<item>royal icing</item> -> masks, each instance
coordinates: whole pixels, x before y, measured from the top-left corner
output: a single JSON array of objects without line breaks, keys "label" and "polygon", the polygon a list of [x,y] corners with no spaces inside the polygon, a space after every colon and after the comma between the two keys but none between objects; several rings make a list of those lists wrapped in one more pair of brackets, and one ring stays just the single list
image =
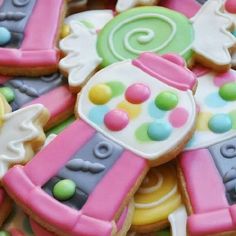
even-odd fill
[{"label": "royal icing", "polygon": [[[97,73],[87,84],[83,89],[79,99],[78,108],[78,115],[96,129],[110,138],[133,152],[146,158],[152,160],[157,158],[173,148],[179,140],[186,136],[186,131],[194,124],[195,108],[192,98],[192,92],[187,91],[181,91],[177,88],[163,83],[157,80],[159,71],[155,71],[155,68],[151,68],[157,73],[157,77],[153,78],[152,72],[149,73],[141,66],[146,64],[154,55],[143,54],[139,60],[120,63],[116,64]],[[159,76],[166,76],[165,72]],[[121,78],[127,78],[122,81]]]},{"label": "royal icing", "polygon": [[101,29],[107,22],[113,18],[113,14],[112,11],[106,10],[102,11],[90,11],[77,14],[71,16],[66,19],[65,22],[70,28],[70,33],[68,36],[61,40],[60,45],[61,50],[66,54],[66,57],[61,60],[59,65],[61,70],[68,74],[68,82],[70,87],[78,89],[80,87],[94,74],[100,64],[102,60],[97,53],[96,45],[97,43],[97,31]]},{"label": "royal icing", "polygon": [[[154,230],[157,223],[160,222],[167,221],[169,215],[175,211],[179,207],[181,203],[181,195],[178,189],[177,182],[175,166],[171,164],[167,164],[150,170],[144,180],[142,184],[137,192],[134,197],[135,205],[135,211],[133,219],[132,226],[137,231],[139,227],[147,225],[153,225],[153,230]],[[150,228],[150,232],[152,229]]]},{"label": "royal icing", "polygon": [[[43,106],[38,104],[27,107],[14,112],[3,115],[2,119],[3,123],[0,129],[1,144],[0,145],[0,178],[5,174],[9,167],[15,164],[27,162],[33,155],[33,150],[39,146],[39,142],[35,147],[34,144],[42,135],[42,126],[47,122],[48,118],[47,112]],[[27,143],[27,148],[25,147]]]},{"label": "royal icing", "polygon": [[[0,94],[3,94],[11,105],[13,111],[25,106],[39,103],[45,106],[48,110],[51,116],[48,122],[46,127],[47,129],[59,123],[63,120],[69,117],[73,112],[75,101],[75,96],[71,94],[67,85],[65,84],[66,80],[60,73],[55,73],[47,76],[43,76],[35,78],[23,77],[6,78],[1,82],[0,80]],[[59,101],[61,102],[55,102],[55,100]],[[53,97],[55,99],[50,99]]]},{"label": "royal icing", "polygon": [[208,72],[198,78],[198,88],[196,92],[195,97],[199,112],[197,120],[196,130],[192,138],[186,148],[186,150],[196,149],[205,147],[234,136],[236,132],[235,127],[236,122],[235,119],[236,109],[235,111],[236,99],[235,95],[236,83],[236,73],[234,70],[230,70],[230,71],[223,73]]},{"label": "royal icing", "polygon": [[146,6],[150,5],[154,5],[157,4],[158,0],[118,0],[117,4],[116,5],[116,11],[118,12],[122,12],[127,10],[133,7],[140,5],[145,5],[143,6],[148,5]]},{"label": "royal icing", "polygon": [[[236,39],[229,30],[233,26],[233,22],[231,18],[228,14],[224,13],[222,9],[224,5],[222,0],[212,0],[206,2],[201,8],[198,12],[191,20],[192,21],[195,34],[195,37],[193,45],[193,49],[196,54],[196,60],[200,62],[216,69],[222,70],[229,67],[232,59],[229,50],[236,45]],[[208,24],[205,23],[208,22]]]},{"label": "royal icing", "polygon": [[[125,99],[125,92],[130,86],[132,95],[134,90],[141,88],[145,90],[138,98],[126,94],[130,101],[142,102],[141,111],[138,118],[131,119],[138,113],[128,115],[129,123],[124,127],[121,121],[113,119],[117,129],[123,128],[126,137],[116,135],[122,131],[110,131],[104,127],[100,128],[87,117],[87,112],[81,107],[80,100],[78,111],[80,118],[62,132],[45,148],[36,154],[33,160],[25,166],[16,166],[9,170],[3,179],[3,183],[13,198],[17,198],[17,202],[30,210],[32,218],[42,224],[51,231],[58,232],[68,235],[74,234],[97,235],[109,236],[120,231],[114,220],[120,217],[125,205],[137,189],[137,183],[141,182],[149,167],[146,154],[147,150],[141,151],[132,150],[125,141],[129,134],[136,144],[139,140],[127,129],[135,122],[143,124],[143,113],[148,113],[148,103],[162,93],[167,91],[169,96],[177,97],[178,103],[174,100],[165,104],[163,99],[158,99],[157,106],[164,107],[167,117],[160,120],[164,123],[163,127],[162,138],[166,128],[165,124],[169,123],[168,116],[171,111],[180,106],[189,112],[188,118],[181,128],[173,128],[169,138],[164,136],[165,140],[146,141],[154,148],[154,144],[162,148],[169,147],[163,152],[156,150],[150,159],[157,160],[174,148],[172,138],[178,129],[178,140],[174,145],[186,142],[186,137],[193,127],[195,122],[196,108],[191,89],[195,88],[196,82],[195,77],[189,70],[184,67],[184,61],[177,55],[166,55],[162,57],[147,52],[134,61],[129,60],[112,65],[94,75],[82,91],[79,99],[83,101],[83,107],[92,108],[96,103],[100,105],[115,98],[114,102],[108,104],[109,109],[113,111],[112,107],[116,107],[117,101],[121,98]],[[118,116],[123,117],[125,111],[118,108]],[[132,87],[133,83],[140,83],[144,85]],[[70,138],[78,136],[82,131],[83,135],[78,138]],[[116,185],[116,191],[109,191]],[[153,122],[159,119],[150,117]],[[137,155],[138,151],[144,155]],[[96,87],[91,92],[92,86]],[[139,146],[144,146],[140,141]],[[61,215],[65,215],[62,220]]]},{"label": "royal icing", "polygon": [[[183,152],[180,157],[180,166],[183,173],[188,199],[191,204],[191,213],[188,219],[188,228],[189,234],[198,236],[203,235],[211,235],[234,231],[236,227],[234,220],[235,214],[235,205],[236,201],[235,196],[235,149],[236,134],[234,129],[235,124],[234,120],[235,116],[234,108],[235,96],[234,92],[236,75],[235,71],[231,70],[225,73],[220,74],[209,72],[199,77],[199,90],[197,90],[196,99],[198,105],[199,113],[197,124],[197,129],[192,140],[187,148],[191,150]],[[214,191],[211,191],[212,186],[214,186]],[[204,171],[201,170],[204,165]]]},{"label": "royal icing", "polygon": [[[43,66],[49,71],[56,71],[59,58],[59,52],[55,47],[55,43],[58,30],[58,25],[64,5],[64,0],[49,0],[46,5],[41,0],[28,0],[24,1],[12,0],[14,1],[4,0],[0,6],[0,71],[5,74],[11,74],[15,73],[19,75],[25,75],[26,71],[26,67],[29,71],[32,67],[30,74],[42,74],[46,71],[38,69]],[[13,70],[6,69],[10,67],[15,69]],[[46,23],[48,27],[44,27]],[[47,16],[46,18],[41,16]]]},{"label": "royal icing", "polygon": [[168,9],[159,7],[139,7],[141,8],[132,9],[117,16],[106,25],[101,31],[98,37],[97,49],[100,56],[103,60],[101,65],[104,67],[118,61],[121,61],[127,59],[135,59],[140,53],[150,51],[158,54],[171,53],[178,53],[182,56],[184,56],[187,61],[191,58],[192,53],[191,48],[194,36],[192,25],[186,17],[178,13]]}]

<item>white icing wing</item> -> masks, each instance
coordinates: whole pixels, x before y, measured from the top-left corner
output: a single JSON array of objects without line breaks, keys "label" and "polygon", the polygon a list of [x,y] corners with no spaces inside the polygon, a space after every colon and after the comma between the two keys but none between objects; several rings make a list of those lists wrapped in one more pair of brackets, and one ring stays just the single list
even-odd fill
[{"label": "white icing wing", "polygon": [[99,56],[97,52],[96,46],[97,42],[97,35],[96,30],[87,28],[86,26],[78,22],[72,21],[70,24],[71,30],[71,34],[65,38],[61,40],[60,45],[61,50],[68,55],[61,60],[59,65],[61,70],[65,71],[68,75],[68,81],[70,86],[75,88],[80,87],[94,74],[97,68],[100,64],[102,60]]},{"label": "white icing wing", "polygon": [[192,21],[195,33],[195,39],[193,45],[193,49],[197,54],[206,59],[211,61],[216,65],[227,65],[231,63],[231,56],[229,52],[229,49],[236,45],[236,39],[229,30],[229,29],[233,24],[232,18],[228,15],[223,12],[223,0],[209,0],[204,4],[200,10],[192,19]]},{"label": "white icing wing", "polygon": [[154,5],[159,1],[155,0],[118,0],[116,7],[116,11],[118,12],[122,12],[127,10],[138,5]]},{"label": "white icing wing", "polygon": [[187,223],[187,214],[186,209],[183,205],[178,208],[178,209],[168,216],[168,219],[171,225],[172,235],[173,236],[186,236],[187,234],[187,229],[186,231]]},{"label": "white icing wing", "polygon": [[11,165],[20,163],[26,161],[34,154],[32,150],[30,142],[36,140],[42,136],[42,127],[40,127],[39,123],[43,125],[48,120],[44,118],[47,113],[45,107],[39,104],[36,104],[19,110],[11,113],[5,114],[3,118],[3,125],[0,129],[0,176],[1,178]]}]

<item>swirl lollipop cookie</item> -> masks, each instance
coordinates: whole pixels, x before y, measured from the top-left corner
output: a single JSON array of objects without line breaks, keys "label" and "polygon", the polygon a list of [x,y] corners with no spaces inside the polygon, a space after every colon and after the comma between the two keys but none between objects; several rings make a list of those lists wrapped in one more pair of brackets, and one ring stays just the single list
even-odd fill
[{"label": "swirl lollipop cookie", "polygon": [[[185,66],[183,59],[175,55],[166,55],[162,57],[149,53],[140,55],[138,59],[116,63],[96,73],[83,88],[77,103],[77,112],[80,118],[61,133],[47,147],[37,154],[31,162],[24,167],[20,166],[8,171],[4,178],[3,183],[9,193],[30,215],[36,221],[49,230],[59,235],[102,235],[107,236],[115,234],[118,230],[115,223],[141,182],[150,166],[159,165],[175,157],[181,150],[191,136],[195,124],[196,108],[192,92],[195,88],[196,84],[195,76]],[[45,170],[45,162],[49,163]],[[59,216],[65,215],[64,220]],[[16,185],[15,177],[18,181]],[[111,190],[115,187],[115,191]],[[40,200],[41,204],[37,204]]]},{"label": "swirl lollipop cookie", "polygon": [[[199,88],[196,94],[196,99],[199,106],[199,114],[197,124],[197,129],[192,140],[187,147],[185,152],[180,156],[180,168],[181,184],[185,194],[185,198],[189,213],[188,224],[188,231],[190,235],[198,236],[207,235],[235,235],[236,229],[236,224],[234,218],[236,213],[235,208],[235,153],[236,134],[235,123],[235,103],[236,99],[234,90],[236,83],[236,72],[232,70],[223,74],[217,74],[213,72],[209,72],[199,78]],[[211,190],[214,185],[214,191]]]},{"label": "swirl lollipop cookie", "polygon": [[46,5],[44,1],[38,0],[4,0],[0,2],[0,74],[16,76],[22,75],[23,76],[36,76],[48,74],[57,71],[57,66],[60,56],[59,51],[56,47],[56,45],[60,22],[63,17],[63,13],[65,5],[65,0],[48,0]]},{"label": "swirl lollipop cookie", "polygon": [[135,211],[132,224],[131,230],[142,233],[148,233],[153,232],[159,230],[168,226],[169,224],[168,218],[169,217],[172,229],[172,235],[175,236],[181,235],[182,236],[186,235],[186,214],[182,205],[181,207],[181,195],[178,189],[177,182],[177,176],[175,164],[167,164],[156,168],[152,168],[148,173],[143,182],[141,186],[137,192],[134,197],[135,205]]}]

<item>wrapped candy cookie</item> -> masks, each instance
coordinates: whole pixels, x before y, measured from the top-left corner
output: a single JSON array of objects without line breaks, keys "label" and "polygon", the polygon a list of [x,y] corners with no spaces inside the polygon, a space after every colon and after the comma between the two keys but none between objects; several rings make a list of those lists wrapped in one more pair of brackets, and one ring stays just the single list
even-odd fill
[{"label": "wrapped candy cookie", "polygon": [[[232,62],[231,51],[236,45],[236,39],[232,34],[230,29],[233,25],[233,21],[231,17],[222,10],[224,3],[220,0],[212,0],[207,2],[195,16],[191,20],[177,12],[166,8],[154,6],[133,8],[116,16],[106,24],[98,32],[83,24],[71,20],[70,26],[71,30],[69,35],[60,41],[60,47],[66,56],[60,62],[60,68],[68,77],[69,84],[73,91],[78,92],[82,86],[86,83],[97,70],[126,59],[135,59],[140,53],[147,52],[151,52],[160,55],[167,53],[176,53],[184,57],[189,67],[196,63],[201,63],[206,66],[218,71],[227,71],[231,66]],[[215,22],[208,25],[204,22]]]},{"label": "wrapped candy cookie", "polygon": [[80,118],[73,123],[61,133],[45,148],[36,155],[33,160],[24,167],[19,165],[8,171],[3,180],[3,184],[12,198],[17,201],[33,219],[47,229],[59,235],[112,235],[118,232],[116,224],[127,204],[141,183],[149,168],[166,162],[175,157],[183,148],[191,136],[194,129],[196,113],[196,107],[192,92],[196,87],[196,80],[194,74],[186,68],[183,59],[176,55],[169,54],[161,57],[150,53],[144,53],[134,60],[128,60],[114,64],[96,73],[83,88],[79,96],[77,104],[77,113]]}]

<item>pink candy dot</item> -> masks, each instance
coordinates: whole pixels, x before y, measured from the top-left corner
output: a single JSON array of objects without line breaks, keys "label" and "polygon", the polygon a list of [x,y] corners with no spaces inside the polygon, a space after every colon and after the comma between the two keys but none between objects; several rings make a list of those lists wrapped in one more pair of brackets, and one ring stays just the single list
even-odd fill
[{"label": "pink candy dot", "polygon": [[132,85],[126,90],[125,96],[128,102],[132,103],[133,104],[140,104],[144,102],[149,98],[151,93],[149,87],[148,87],[145,85],[140,83],[136,83]]},{"label": "pink candy dot", "polygon": [[109,112],[105,115],[104,122],[107,128],[112,131],[120,131],[125,128],[128,124],[129,123],[129,119],[128,114],[124,111],[117,109],[116,109]]},{"label": "pink candy dot", "polygon": [[170,113],[169,117],[169,121],[172,125],[173,127],[178,128],[182,127],[187,122],[188,118],[189,115],[187,110],[184,108],[177,108],[175,109]]},{"label": "pink candy dot", "polygon": [[234,0],[227,0],[225,4],[225,8],[227,11],[228,12],[234,14],[236,14],[236,1]]},{"label": "pink candy dot", "polygon": [[227,71],[229,72],[218,74],[214,79],[214,84],[218,87],[220,87],[227,83],[233,82],[236,81],[236,73],[232,71]]}]

